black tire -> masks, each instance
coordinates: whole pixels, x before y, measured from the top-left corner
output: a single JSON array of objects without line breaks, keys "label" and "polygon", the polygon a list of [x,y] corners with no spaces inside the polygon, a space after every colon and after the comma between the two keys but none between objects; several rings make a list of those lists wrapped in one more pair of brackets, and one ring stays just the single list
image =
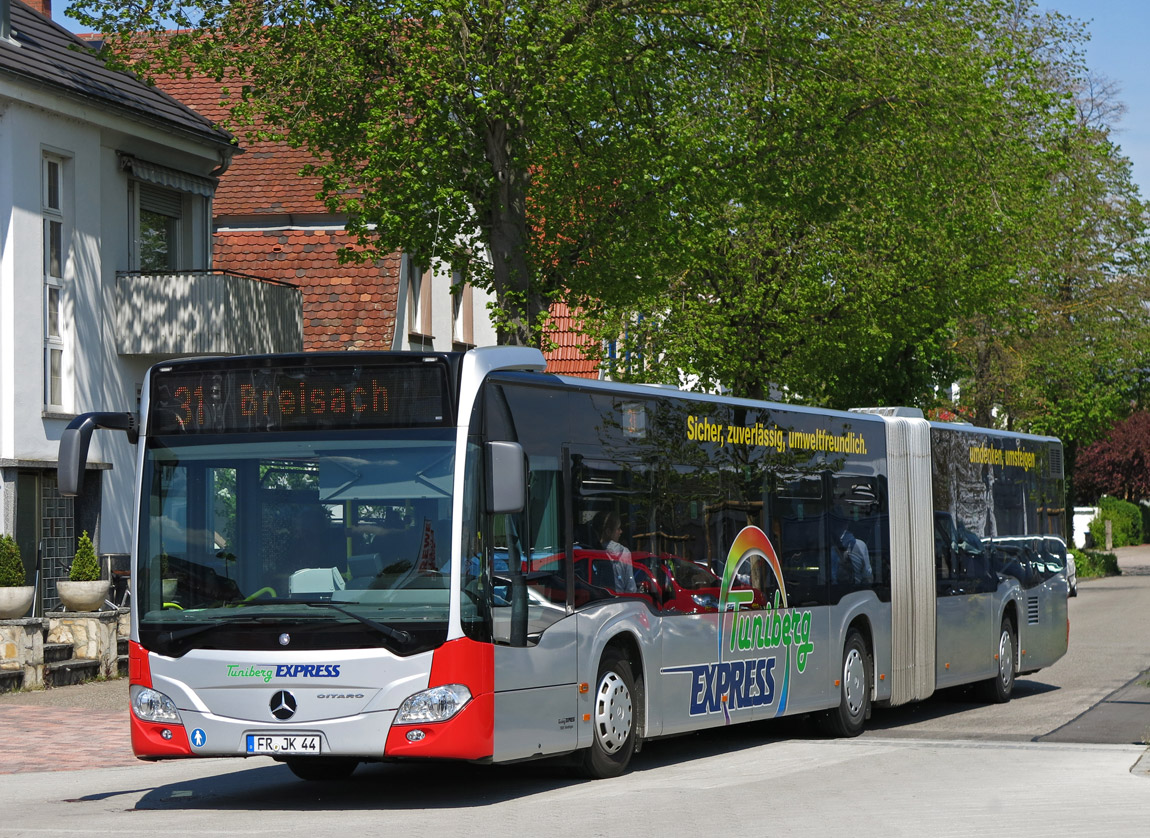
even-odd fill
[{"label": "black tire", "polygon": [[594,729],[592,745],[582,755],[582,772],[592,779],[604,779],[619,776],[626,770],[635,748],[635,686],[630,664],[617,649],[608,649],[604,654],[599,666],[593,698],[592,719]]},{"label": "black tire", "polygon": [[1016,640],[1014,627],[1009,617],[1004,616],[1001,623],[999,637],[995,656],[998,663],[998,672],[994,677],[983,682],[979,686],[983,699],[990,703],[1002,704],[1011,700],[1015,679]]},{"label": "black tire", "polygon": [[287,759],[285,761],[289,768],[296,777],[308,781],[329,782],[340,781],[349,778],[356,769],[359,763],[358,759],[347,757],[330,757],[318,756]]},{"label": "black tire", "polygon": [[857,630],[851,629],[848,633],[843,650],[842,666],[840,672],[840,702],[838,707],[828,711],[820,718],[820,725],[825,732],[834,736],[848,738],[858,736],[863,730],[871,711],[872,674],[873,666],[871,656],[863,637]]}]

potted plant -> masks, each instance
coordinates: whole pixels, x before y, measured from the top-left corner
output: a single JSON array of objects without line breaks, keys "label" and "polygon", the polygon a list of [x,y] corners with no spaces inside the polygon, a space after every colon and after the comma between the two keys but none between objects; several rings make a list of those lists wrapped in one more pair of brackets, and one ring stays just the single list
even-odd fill
[{"label": "potted plant", "polygon": [[73,560],[68,580],[57,581],[57,590],[62,604],[71,611],[97,611],[107,598],[109,593],[109,583],[101,579],[101,569],[91,539],[85,530],[79,538],[75,556]]},{"label": "potted plant", "polygon": [[18,544],[12,535],[0,535],[0,619],[12,619],[24,616],[28,611],[34,599],[35,587],[26,584],[26,574]]}]

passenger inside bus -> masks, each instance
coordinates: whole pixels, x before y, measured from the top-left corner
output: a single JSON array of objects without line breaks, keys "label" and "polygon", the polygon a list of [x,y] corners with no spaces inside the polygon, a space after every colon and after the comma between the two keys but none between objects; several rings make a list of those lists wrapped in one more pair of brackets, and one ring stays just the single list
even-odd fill
[{"label": "passenger inside bus", "polygon": [[611,559],[614,577],[614,591],[626,593],[636,593],[637,589],[632,558],[630,550],[618,541],[622,534],[622,525],[619,515],[614,512],[602,513],[599,529],[600,541],[605,551]]},{"label": "passenger inside bus", "polygon": [[860,540],[848,529],[843,531],[838,540],[838,548],[832,547],[834,558],[832,562],[832,581],[847,584],[869,586],[873,584],[873,573],[866,544]]}]

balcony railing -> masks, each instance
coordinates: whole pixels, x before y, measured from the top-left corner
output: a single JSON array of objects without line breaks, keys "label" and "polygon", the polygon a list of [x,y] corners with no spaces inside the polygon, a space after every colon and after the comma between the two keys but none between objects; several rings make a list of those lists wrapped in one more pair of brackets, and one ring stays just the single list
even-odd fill
[{"label": "balcony railing", "polygon": [[205,271],[187,271],[172,273],[118,272],[116,279],[116,323],[119,355],[183,355],[297,352],[302,350],[302,294],[298,288],[289,284],[240,274]]}]

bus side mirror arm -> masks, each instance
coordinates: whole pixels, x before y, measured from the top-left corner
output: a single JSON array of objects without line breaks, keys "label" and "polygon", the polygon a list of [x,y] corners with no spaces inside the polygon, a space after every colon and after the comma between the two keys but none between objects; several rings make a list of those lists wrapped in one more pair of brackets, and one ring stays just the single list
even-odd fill
[{"label": "bus side mirror arm", "polygon": [[[521,445],[510,441],[489,441],[485,447],[487,512],[492,515],[516,515],[526,509],[527,461]],[[524,647],[528,645],[528,603],[526,581],[523,571],[524,556],[521,551],[525,546],[509,539],[508,550],[511,608],[509,632],[509,645],[513,647]]]},{"label": "bus side mirror arm", "polygon": [[93,430],[98,429],[121,430],[126,433],[130,442],[134,445],[138,439],[138,423],[135,415],[131,413],[94,412],[82,414],[73,419],[61,435],[58,458],[58,488],[61,495],[74,497],[79,494]]},{"label": "bus side mirror arm", "polygon": [[521,445],[515,442],[503,441],[490,441],[485,445],[487,493],[487,513],[492,514],[512,514],[520,512],[526,507],[526,457]]}]

